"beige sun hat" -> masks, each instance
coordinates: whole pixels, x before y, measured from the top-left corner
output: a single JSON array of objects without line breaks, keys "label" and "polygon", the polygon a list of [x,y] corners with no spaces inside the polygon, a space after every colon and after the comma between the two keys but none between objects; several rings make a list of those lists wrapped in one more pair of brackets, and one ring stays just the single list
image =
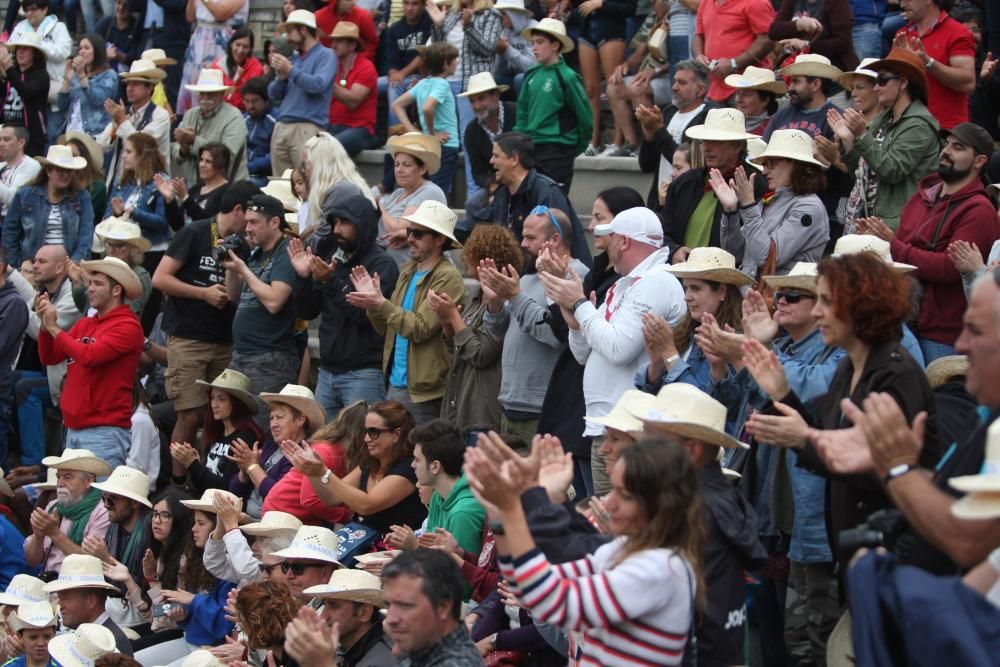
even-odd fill
[{"label": "beige sun hat", "polygon": [[317,30],[318,28],[314,13],[307,10],[297,9],[290,13],[284,22],[279,23],[276,27],[276,31],[280,33],[285,32],[290,25],[298,25]]},{"label": "beige sun hat", "polygon": [[689,138],[699,140],[728,141],[739,141],[749,139],[756,136],[746,132],[746,123],[744,114],[736,108],[718,108],[708,110],[704,124],[688,127],[685,132]]},{"label": "beige sun hat", "polygon": [[244,525],[240,528],[244,533],[260,537],[278,537],[286,535],[294,535],[303,524],[297,517],[288,513],[274,510],[270,510],[263,514],[260,521]]},{"label": "beige sun hat", "polygon": [[105,252],[105,242],[109,240],[122,243],[126,243],[133,246],[140,252],[145,252],[149,250],[152,244],[147,239],[143,238],[141,228],[136,223],[112,215],[94,227],[94,241],[92,250],[96,252]]},{"label": "beige sun hat", "polygon": [[935,360],[928,365],[925,371],[930,385],[932,389],[936,388],[944,384],[953,378],[959,377],[963,378],[967,375],[969,367],[968,357],[965,355],[948,355]]},{"label": "beige sun hat", "polygon": [[37,482],[24,485],[37,490],[41,492],[49,491],[53,491],[57,489],[57,469],[49,467],[46,472],[46,480],[43,482]]},{"label": "beige sun hat", "polygon": [[242,510],[242,499],[226,490],[210,488],[205,490],[200,498],[196,500],[181,500],[180,502],[190,509],[207,513],[216,514],[216,509],[214,503],[214,499],[216,495],[223,497],[235,504],[238,510]]},{"label": "beige sun hat", "polygon": [[223,71],[213,68],[204,68],[200,70],[197,82],[193,84],[185,84],[185,89],[194,92],[203,93],[226,92],[234,87],[225,83],[223,77]]},{"label": "beige sun hat", "polygon": [[736,268],[736,260],[734,256],[721,248],[711,247],[692,248],[686,262],[667,266],[667,271],[679,278],[695,278],[740,286],[756,284],[752,277]]},{"label": "beige sun hat", "polygon": [[836,257],[864,252],[873,252],[895,270],[901,272],[908,272],[916,270],[915,266],[903,263],[895,262],[892,258],[889,242],[873,235],[857,234],[848,234],[840,237],[836,242],[832,256]]},{"label": "beige sun hat", "polygon": [[[976,501],[969,501],[969,503],[978,502],[977,507],[982,507],[982,501],[1000,501],[1000,418],[988,426],[983,469],[980,474],[955,477],[949,480],[949,484],[954,488],[965,493],[983,496]],[[1000,517],[1000,502],[996,502],[996,508]],[[954,515],[956,512],[957,502],[952,509]]]},{"label": "beige sun hat", "polygon": [[9,617],[10,624],[15,632],[27,629],[43,629],[49,627],[58,627],[58,620],[52,605],[49,600],[38,602],[26,602],[19,605],[15,614]]},{"label": "beige sun hat", "polygon": [[452,248],[458,248],[462,246],[455,237],[454,231],[458,216],[445,204],[434,200],[424,200],[413,213],[400,215],[400,219],[419,225],[443,235],[450,240]]},{"label": "beige sun hat", "polygon": [[787,275],[771,275],[763,276],[763,281],[769,286],[776,289],[785,288],[792,288],[810,292],[815,294],[818,277],[817,264],[808,262],[797,262]]},{"label": "beige sun hat", "polygon": [[724,80],[725,85],[733,88],[745,90],[757,90],[772,93],[776,95],[784,95],[787,91],[787,86],[783,81],[777,80],[773,70],[765,68],[756,67],[751,65],[746,68],[743,73],[736,73],[728,75]]},{"label": "beige sun hat", "polygon": [[54,637],[49,643],[49,654],[62,667],[93,667],[97,659],[107,654],[117,652],[114,636],[111,631],[102,625],[91,623],[83,623],[74,630]]},{"label": "beige sun hat", "polygon": [[124,465],[116,467],[109,477],[103,482],[92,483],[92,488],[96,488],[104,492],[133,500],[151,508],[152,504],[149,499],[150,479],[146,474],[134,468]]},{"label": "beige sun hat", "polygon": [[624,392],[610,412],[604,416],[596,417],[586,416],[585,421],[626,433],[635,437],[641,435],[643,428],[642,422],[637,415],[643,415],[655,402],[655,396],[651,394],[635,389],[631,389]]},{"label": "beige sun hat", "polygon": [[767,149],[767,143],[760,137],[755,136],[751,138],[747,139],[747,160],[751,167],[760,172],[763,172],[763,166],[754,162],[754,159],[762,154]]},{"label": "beige sun hat", "polygon": [[125,81],[134,80],[152,84],[158,83],[166,78],[166,72],[156,66],[152,61],[144,59],[138,59],[133,61],[128,72],[119,73],[119,77]]},{"label": "beige sun hat", "polygon": [[544,33],[556,39],[562,45],[561,53],[568,53],[574,50],[575,46],[573,40],[568,37],[566,31],[565,24],[558,19],[546,17],[534,25],[526,27],[521,33],[522,37],[530,42],[533,32],[539,32]]},{"label": "beige sun hat", "polygon": [[380,577],[363,570],[346,568],[337,570],[333,573],[328,583],[307,588],[303,592],[308,595],[321,598],[336,599],[369,604],[381,608],[386,606],[384,602]]},{"label": "beige sun hat", "polygon": [[86,158],[74,156],[72,150],[69,146],[55,144],[49,147],[46,156],[39,156],[36,158],[41,165],[50,166],[76,171],[85,168],[87,164]]},{"label": "beige sun hat", "polygon": [[832,64],[829,58],[818,54],[807,53],[798,55],[793,63],[783,68],[780,73],[783,76],[805,76],[823,78],[837,82],[844,72]]},{"label": "beige sun hat", "polygon": [[350,39],[363,45],[364,41],[361,36],[359,28],[357,24],[349,21],[340,20],[335,26],[330,36],[331,39]]},{"label": "beige sun hat", "polygon": [[228,663],[222,661],[209,651],[205,649],[198,649],[188,654],[181,663],[179,667],[226,667]]},{"label": "beige sun hat", "polygon": [[43,48],[41,35],[34,31],[26,31],[21,33],[17,40],[12,40],[7,42],[7,47],[12,51],[19,47],[27,47],[35,49],[39,53],[44,60],[48,56]]},{"label": "beige sun hat", "polygon": [[284,559],[295,559],[319,561],[330,563],[339,568],[345,567],[338,561],[339,540],[334,531],[324,527],[308,525],[303,525],[297,531],[289,547],[270,554],[272,556]]},{"label": "beige sun hat", "polygon": [[438,137],[419,132],[408,132],[401,135],[390,137],[386,144],[386,148],[394,158],[399,152],[411,155],[422,161],[427,167],[429,176],[436,174],[440,167],[441,151],[441,142]]},{"label": "beige sun hat", "polygon": [[666,385],[657,394],[654,404],[640,417],[647,432],[665,432],[719,446],[729,448],[750,448],[747,444],[741,442],[726,433],[725,428],[727,411],[724,405],[696,387],[686,383],[678,382]]},{"label": "beige sun hat", "polygon": [[288,384],[278,393],[260,393],[260,398],[269,406],[275,403],[288,405],[302,413],[307,418],[307,429],[313,431],[326,423],[326,415],[324,410],[316,400],[313,391],[304,386],[295,384]]},{"label": "beige sun hat", "polygon": [[155,48],[152,49],[148,49],[142,52],[140,59],[151,61],[156,67],[165,66],[177,65],[177,60],[167,56],[163,49]]},{"label": "beige sun hat", "polygon": [[198,378],[195,383],[210,388],[216,388],[224,391],[240,401],[254,414],[259,413],[259,404],[251,392],[251,381],[246,375],[238,371],[227,368],[209,383]]},{"label": "beige sun hat", "polygon": [[496,91],[503,94],[510,87],[506,85],[497,84],[493,76],[490,72],[480,72],[469,77],[468,83],[465,92],[459,94],[458,97],[468,97],[491,91]]},{"label": "beige sun hat", "polygon": [[493,8],[498,11],[508,11],[522,14],[528,16],[532,16],[533,14],[531,10],[526,8],[525,5],[524,0],[498,0]]},{"label": "beige sun hat", "polygon": [[23,604],[45,602],[49,601],[49,596],[45,589],[45,581],[26,574],[18,574],[13,577],[5,590],[0,596],[0,605],[7,606],[18,606]]},{"label": "beige sun hat", "polygon": [[878,61],[878,58],[863,58],[860,62],[856,69],[850,72],[843,73],[838,79],[838,83],[849,93],[855,78],[860,77],[868,78],[874,81],[878,76],[877,72],[868,68],[869,65]]},{"label": "beige sun hat", "polygon": [[94,138],[87,134],[76,130],[70,130],[56,140],[59,145],[68,145],[68,141],[75,140],[80,141],[85,147],[94,168],[103,173],[103,166],[104,156],[103,151]]},{"label": "beige sun hat", "polygon": [[262,193],[273,197],[279,200],[287,212],[294,212],[298,210],[300,201],[294,192],[294,188],[289,175],[289,178],[272,178],[268,182],[261,190]]},{"label": "beige sun hat", "polygon": [[814,158],[814,140],[810,135],[800,130],[792,129],[781,129],[773,132],[765,150],[751,161],[758,164],[763,164],[768,158],[782,158],[826,168],[824,164]]},{"label": "beige sun hat", "polygon": [[971,493],[953,503],[951,507],[952,514],[958,518],[973,520],[983,520],[1000,518],[1000,491],[992,492]]},{"label": "beige sun hat", "polygon": [[60,569],[56,580],[46,583],[44,587],[45,592],[50,593],[76,589],[95,588],[118,591],[117,587],[106,581],[101,560],[96,557],[85,554],[70,554],[65,557]]},{"label": "beige sun hat", "polygon": [[112,257],[108,257],[98,260],[81,262],[81,267],[89,273],[103,273],[118,283],[123,287],[126,299],[134,299],[142,295],[142,285],[138,277],[132,268],[122,260]]},{"label": "beige sun hat", "polygon": [[49,456],[42,459],[42,465],[58,470],[73,470],[91,473],[99,477],[108,476],[111,472],[111,466],[87,449],[65,449],[60,456]]}]

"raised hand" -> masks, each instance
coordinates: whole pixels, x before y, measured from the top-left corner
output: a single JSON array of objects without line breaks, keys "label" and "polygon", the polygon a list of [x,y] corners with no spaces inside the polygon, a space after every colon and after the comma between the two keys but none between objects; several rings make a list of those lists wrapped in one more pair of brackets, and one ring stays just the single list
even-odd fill
[{"label": "raised hand", "polygon": [[333,667],[339,644],[339,625],[335,622],[329,628],[322,618],[312,608],[305,606],[300,609],[297,615],[285,628],[284,650],[300,664],[312,667]]},{"label": "raised hand", "polygon": [[165,202],[170,203],[175,198],[176,194],[172,180],[160,173],[156,173],[153,177],[153,181]]},{"label": "raised hand", "polygon": [[152,550],[147,548],[143,555],[142,564],[143,576],[147,579],[155,579],[157,576],[157,562]]},{"label": "raised hand", "polygon": [[113,581],[122,582],[126,582],[131,576],[127,566],[112,557],[110,560],[102,563],[103,572],[105,577]]},{"label": "raised hand", "polygon": [[394,549],[405,550],[411,550],[417,548],[418,544],[417,538],[413,530],[409,526],[403,525],[391,525],[389,533],[385,535],[385,541],[387,545]]},{"label": "raised hand", "polygon": [[737,196],[738,202],[741,207],[749,206],[755,202],[754,186],[756,177],[756,174],[751,174],[748,179],[746,172],[742,166],[738,166],[734,172],[734,177],[730,183],[735,191]]},{"label": "raised hand", "polygon": [[307,477],[320,477],[326,472],[327,467],[320,457],[305,440],[298,442],[286,439],[280,443],[281,451],[297,470]]},{"label": "raised hand", "polygon": [[236,463],[242,472],[246,473],[249,467],[255,464],[259,465],[260,455],[259,442],[255,442],[251,448],[244,440],[237,438],[231,443],[229,452],[225,455],[227,459]]},{"label": "raised hand", "polygon": [[848,125],[842,113],[837,108],[830,108],[827,113],[827,120],[829,125],[833,131],[836,138],[843,145],[845,150],[849,150],[853,145],[855,140],[855,136]]},{"label": "raised hand", "polygon": [[695,341],[706,355],[716,357],[723,362],[741,362],[743,354],[741,345],[745,339],[744,335],[734,332],[724,331],[719,325],[714,316],[706,312],[702,317],[701,323],[695,332]]},{"label": "raised hand", "polygon": [[980,73],[980,80],[985,82],[992,78],[997,69],[998,61],[993,56],[993,52],[988,52],[987,56],[982,65]]},{"label": "raised hand", "polygon": [[797,411],[780,402],[774,402],[774,406],[781,414],[780,416],[770,415],[758,412],[753,414],[747,419],[745,427],[758,441],[771,445],[798,449],[804,446],[809,430],[807,423]]},{"label": "raised hand", "polygon": [[790,391],[786,375],[782,366],[775,354],[755,339],[748,339],[743,344],[744,362],[748,370],[762,390],[774,401],[779,401],[785,398]]},{"label": "raised hand", "polygon": [[107,562],[113,560],[103,537],[91,534],[85,537],[81,545],[84,553],[97,558],[103,562]]},{"label": "raised hand", "polygon": [[385,300],[380,287],[380,281],[377,273],[372,277],[364,266],[356,266],[351,273],[351,280],[355,291],[347,294],[346,299],[352,305],[369,310],[377,309]]},{"label": "raised hand", "polygon": [[947,252],[953,264],[960,273],[971,273],[985,267],[981,252],[975,243],[970,243],[964,240],[957,240],[948,245]]},{"label": "raised hand", "polygon": [[311,249],[307,249],[299,238],[292,238],[289,242],[287,249],[288,256],[293,267],[298,275],[303,278],[309,278],[311,274],[310,258],[312,257],[312,253]]},{"label": "raised hand", "polygon": [[765,344],[770,343],[777,335],[779,328],[772,315],[763,296],[758,291],[750,289],[744,296],[742,307],[743,314],[742,323],[742,328],[745,334]]},{"label": "raised hand", "polygon": [[185,468],[188,468],[194,461],[199,460],[199,452],[188,443],[179,443],[175,442],[170,444],[170,454],[173,459]]},{"label": "raised hand", "polygon": [[427,296],[428,303],[437,316],[442,323],[451,322],[460,317],[459,308],[448,294],[444,292],[437,292],[428,289]]},{"label": "raised hand", "polygon": [[727,182],[720,171],[715,168],[710,169],[709,184],[712,188],[718,200],[726,212],[733,212],[737,210],[739,202],[738,196],[735,190],[735,184],[732,182]]},{"label": "raised hand", "polygon": [[890,227],[886,225],[881,217],[873,216],[858,218],[856,222],[859,233],[873,235],[885,241],[892,241],[895,234]]},{"label": "raised hand", "polygon": [[576,302],[585,297],[582,281],[575,271],[571,269],[565,278],[553,275],[545,272],[538,274],[543,285],[547,296],[560,306],[569,310]]},{"label": "raised hand", "polygon": [[538,434],[533,439],[532,448],[539,461],[538,476],[538,484],[545,489],[550,499],[554,502],[565,502],[567,495],[567,491],[574,479],[574,467],[571,453],[564,452],[559,439],[555,436]]},{"label": "raised hand", "polygon": [[645,347],[651,361],[654,360],[661,361],[678,353],[674,339],[672,328],[667,320],[647,310],[641,317],[643,329],[642,328]]},{"label": "raised hand", "polygon": [[639,122],[644,136],[647,140],[652,139],[657,130],[664,127],[663,115],[659,108],[655,106],[638,105],[635,110],[635,116]]}]

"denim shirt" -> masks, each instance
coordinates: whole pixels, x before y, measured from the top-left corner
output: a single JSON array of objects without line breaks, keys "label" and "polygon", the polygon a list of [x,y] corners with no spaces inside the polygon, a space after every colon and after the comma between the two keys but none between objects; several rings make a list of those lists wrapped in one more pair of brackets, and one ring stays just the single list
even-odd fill
[{"label": "denim shirt", "polygon": [[244,114],[248,132],[247,143],[247,165],[251,180],[262,179],[261,186],[265,185],[272,171],[271,166],[270,142],[276,120],[271,114],[270,107],[265,114],[257,119],[252,118],[248,112]]},{"label": "denim shirt", "polygon": [[78,77],[74,74],[71,83],[69,92],[65,93],[60,90],[57,97],[57,104],[59,109],[67,114],[74,104],[79,101],[84,133],[93,136],[101,134],[110,121],[110,115],[104,110],[104,101],[117,99],[119,82],[117,74],[111,69],[106,69],[89,79],[88,87],[84,89],[80,85]]},{"label": "denim shirt", "polygon": [[116,197],[126,202],[138,191],[135,206],[131,213],[131,218],[140,228],[143,236],[154,246],[158,244],[165,243],[170,239],[171,233],[165,212],[166,204],[155,183],[151,181],[145,185],[140,186],[135,182],[124,184],[115,184],[108,199],[107,207],[104,213],[104,219],[113,216],[112,201]]},{"label": "denim shirt", "polygon": [[[10,252],[9,263],[18,267],[24,259],[32,258],[39,248],[43,246],[51,207],[45,185],[31,185],[19,190],[10,204],[2,229],[2,244]],[[74,195],[65,197],[59,203],[63,226],[64,247],[72,260],[88,259],[93,239],[94,213],[89,192],[81,191]]]}]

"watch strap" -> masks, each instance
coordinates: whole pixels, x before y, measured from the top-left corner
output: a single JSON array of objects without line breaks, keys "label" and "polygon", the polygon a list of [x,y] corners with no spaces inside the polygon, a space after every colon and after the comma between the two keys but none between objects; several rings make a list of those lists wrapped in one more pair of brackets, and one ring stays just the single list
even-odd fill
[{"label": "watch strap", "polygon": [[888,470],[884,478],[884,483],[887,484],[893,480],[907,474],[912,471],[917,469],[917,466],[907,463],[903,463],[894,466]]},{"label": "watch strap", "polygon": [[575,313],[580,306],[585,303],[589,303],[589,299],[583,297],[572,304],[571,312]]}]

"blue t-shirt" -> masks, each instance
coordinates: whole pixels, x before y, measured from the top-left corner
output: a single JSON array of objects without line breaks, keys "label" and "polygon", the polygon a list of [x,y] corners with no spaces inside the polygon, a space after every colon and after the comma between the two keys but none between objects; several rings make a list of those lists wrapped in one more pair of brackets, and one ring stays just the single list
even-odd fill
[{"label": "blue t-shirt", "polygon": [[410,91],[416,101],[422,130],[427,133],[427,124],[424,117],[423,106],[425,101],[432,96],[438,103],[434,115],[435,119],[434,126],[435,132],[447,132],[449,136],[447,141],[443,143],[443,147],[459,148],[459,132],[455,98],[450,85],[446,79],[439,77],[427,77],[418,82]]},{"label": "blue t-shirt", "polygon": [[[407,370],[408,348],[408,339],[396,333],[393,357],[393,365],[390,375],[390,384],[395,387],[404,388],[408,386]],[[420,279],[427,274],[429,270],[415,272],[408,285],[401,306],[403,310],[412,312],[414,303],[416,286]]]}]

